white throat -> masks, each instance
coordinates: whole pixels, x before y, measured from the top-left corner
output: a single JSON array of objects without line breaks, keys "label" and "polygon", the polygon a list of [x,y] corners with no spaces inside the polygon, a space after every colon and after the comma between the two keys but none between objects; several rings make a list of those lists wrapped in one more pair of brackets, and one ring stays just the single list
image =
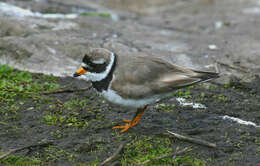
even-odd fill
[{"label": "white throat", "polygon": [[106,78],[111,70],[115,60],[115,56],[114,53],[111,52],[110,60],[108,65],[106,67],[105,71],[101,73],[99,73],[87,72],[85,75],[88,80],[96,82],[94,81],[100,81]]}]

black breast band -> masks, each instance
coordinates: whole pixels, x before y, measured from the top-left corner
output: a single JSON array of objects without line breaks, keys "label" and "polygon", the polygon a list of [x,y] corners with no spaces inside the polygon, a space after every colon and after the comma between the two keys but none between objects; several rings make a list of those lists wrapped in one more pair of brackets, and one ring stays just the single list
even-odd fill
[{"label": "black breast band", "polygon": [[99,92],[102,92],[103,90],[107,90],[111,81],[113,77],[113,72],[114,72],[117,61],[117,56],[118,55],[114,54],[114,62],[110,71],[107,76],[108,77],[106,77],[103,79],[99,81],[92,82],[92,86]]}]

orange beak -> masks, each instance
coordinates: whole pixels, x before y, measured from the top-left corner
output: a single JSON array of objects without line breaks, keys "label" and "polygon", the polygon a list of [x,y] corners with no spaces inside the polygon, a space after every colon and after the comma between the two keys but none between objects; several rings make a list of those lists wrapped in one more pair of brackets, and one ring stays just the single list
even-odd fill
[{"label": "orange beak", "polygon": [[81,76],[82,75],[86,73],[87,71],[82,67],[76,71],[73,75],[75,77]]}]

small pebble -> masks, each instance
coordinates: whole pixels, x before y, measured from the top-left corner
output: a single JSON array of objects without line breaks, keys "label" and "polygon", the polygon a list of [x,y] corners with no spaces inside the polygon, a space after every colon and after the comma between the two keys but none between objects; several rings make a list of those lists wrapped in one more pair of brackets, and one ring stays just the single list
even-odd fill
[{"label": "small pebble", "polygon": [[207,47],[211,50],[217,50],[219,48],[215,45],[210,45]]}]

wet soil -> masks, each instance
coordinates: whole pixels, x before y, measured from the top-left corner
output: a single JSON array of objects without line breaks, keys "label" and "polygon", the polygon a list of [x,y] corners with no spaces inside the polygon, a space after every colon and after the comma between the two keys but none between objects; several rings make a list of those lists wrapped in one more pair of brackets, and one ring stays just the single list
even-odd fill
[{"label": "wet soil", "polygon": [[[166,129],[174,132],[209,141],[217,144],[217,148],[214,149],[178,140],[174,140],[169,144],[167,148],[174,149],[178,147],[182,148],[190,146],[193,148],[188,154],[204,161],[205,165],[218,165],[255,166],[260,165],[260,128],[253,126],[240,124],[229,120],[224,120],[222,116],[227,115],[260,124],[260,90],[258,86],[260,79],[258,78],[250,83],[241,83],[235,79],[229,84],[224,85],[212,84],[207,84],[190,87],[174,93],[171,98],[149,106],[148,110],[145,113],[141,122],[137,126],[122,134],[117,130],[112,130],[112,127],[119,124],[122,119],[131,119],[136,110],[127,110],[121,107],[107,103],[102,97],[96,94],[94,90],[70,93],[43,95],[36,99],[26,99],[18,98],[15,105],[19,110],[12,114],[11,109],[8,114],[1,113],[0,122],[0,143],[1,151],[7,151],[11,149],[42,142],[53,141],[53,146],[45,148],[35,148],[19,152],[20,155],[35,157],[47,162],[50,165],[78,165],[83,163],[91,165],[95,160],[101,162],[112,154],[124,140],[130,143],[126,147],[139,140],[143,141],[147,137],[154,139],[162,138]],[[89,85],[86,81],[74,79],[70,77],[58,78],[54,81],[64,88],[83,88]],[[176,101],[175,97],[183,97],[190,102],[196,102],[204,104],[207,108],[205,109],[196,109],[189,106],[182,106]],[[120,165],[122,159],[118,159]]]}]

